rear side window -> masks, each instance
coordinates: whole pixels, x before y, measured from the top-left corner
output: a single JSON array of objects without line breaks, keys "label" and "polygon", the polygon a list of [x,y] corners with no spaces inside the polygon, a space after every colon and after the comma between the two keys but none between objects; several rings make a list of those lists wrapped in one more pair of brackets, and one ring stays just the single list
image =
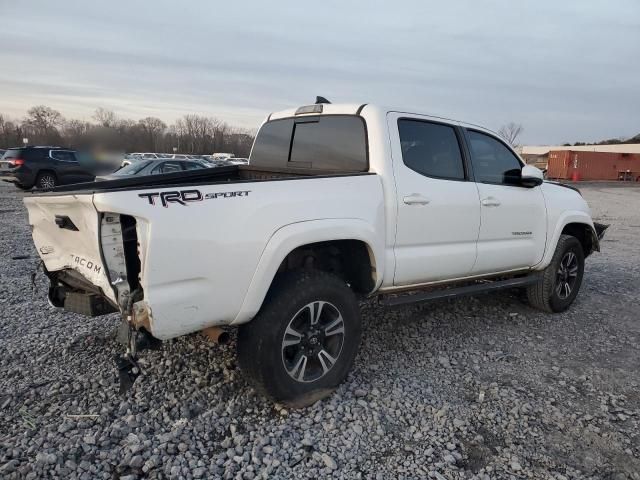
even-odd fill
[{"label": "rear side window", "polygon": [[368,156],[365,124],[361,117],[350,115],[328,115],[321,116],[276,120],[265,123],[258,134],[251,153],[250,164],[257,167],[261,166],[279,168],[291,167],[338,171],[368,171]]},{"label": "rear side window", "polygon": [[472,130],[467,130],[470,146],[472,162],[476,182],[492,183],[510,185],[518,185],[520,181],[522,165],[516,156],[500,141],[486,134]]},{"label": "rear side window", "polygon": [[114,175],[135,175],[144,169],[150,162],[148,161],[136,161],[129,164],[115,172]]},{"label": "rear side window", "polygon": [[291,137],[293,126],[293,119],[283,119],[281,120],[276,120],[265,123],[260,129],[251,152],[251,163],[260,166],[279,168],[285,168],[288,161],[289,151],[291,144]]},{"label": "rear side window", "polygon": [[181,167],[180,162],[174,162],[168,161],[166,162],[162,162],[152,170],[151,174],[168,173],[172,173],[182,171]]},{"label": "rear side window", "polygon": [[58,151],[52,150],[50,153],[51,158],[55,159],[56,160],[70,162],[75,162],[76,160],[75,156],[74,156],[73,152],[65,151]]},{"label": "rear side window", "polygon": [[184,161],[186,162],[182,162],[182,163],[184,170],[191,170],[202,169],[206,167],[197,161]]},{"label": "rear side window", "polygon": [[21,153],[23,152],[19,149],[9,149],[11,150],[6,150],[6,151],[2,157],[2,159],[11,159],[22,158]]},{"label": "rear side window", "polygon": [[464,180],[465,174],[463,160],[458,140],[454,128],[450,126],[418,120],[406,119],[399,119],[398,124],[403,161],[407,167],[425,176],[445,179]]}]

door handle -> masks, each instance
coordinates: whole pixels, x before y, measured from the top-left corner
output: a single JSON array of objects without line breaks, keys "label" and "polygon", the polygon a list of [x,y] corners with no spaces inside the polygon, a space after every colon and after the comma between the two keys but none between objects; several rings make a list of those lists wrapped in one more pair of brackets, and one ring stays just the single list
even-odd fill
[{"label": "door handle", "polygon": [[429,204],[430,200],[423,196],[419,194],[414,193],[403,198],[403,202],[408,205],[425,205]]},{"label": "door handle", "polygon": [[483,206],[490,207],[497,207],[501,205],[500,201],[494,197],[488,197],[484,199],[481,202]]}]

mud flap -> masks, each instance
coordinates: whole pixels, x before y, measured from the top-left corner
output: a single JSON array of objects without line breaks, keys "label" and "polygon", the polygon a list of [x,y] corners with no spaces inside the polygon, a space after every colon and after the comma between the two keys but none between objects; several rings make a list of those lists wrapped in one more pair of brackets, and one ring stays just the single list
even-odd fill
[{"label": "mud flap", "polygon": [[594,226],[598,240],[602,239],[604,235],[606,230],[608,229],[610,225],[603,224],[595,222],[594,221]]},{"label": "mud flap", "polygon": [[[126,340],[127,350],[124,355],[116,355],[115,360],[118,373],[119,383],[119,392],[122,396],[128,392],[141,372],[140,366],[137,362],[137,331],[126,322],[122,321],[126,329]],[[119,333],[122,333],[122,326]]]},{"label": "mud flap", "polygon": [[31,282],[31,289],[34,294],[37,289],[37,285],[36,281],[38,272],[41,271],[45,272],[44,261],[40,260],[39,260],[31,274],[30,278]]},{"label": "mud flap", "polygon": [[124,395],[130,390],[138,376],[140,375],[141,371],[139,365],[134,357],[127,353],[128,354],[122,356],[116,355],[115,360],[118,372],[119,382],[119,394]]},{"label": "mud flap", "polygon": [[124,355],[116,355],[115,360],[117,368],[120,387],[118,392],[122,395],[126,394],[131,388],[138,377],[141,373],[141,368],[137,361],[137,355],[140,351],[149,350],[160,350],[162,342],[144,330],[137,331],[133,327],[123,320],[116,333],[116,339],[128,348]]},{"label": "mud flap", "polygon": [[591,243],[592,247],[590,251],[586,252],[586,256],[588,256],[595,251],[596,252],[600,252],[600,240],[603,238],[606,231],[610,225],[594,222],[593,227],[588,229],[588,232],[590,232],[591,239]]}]

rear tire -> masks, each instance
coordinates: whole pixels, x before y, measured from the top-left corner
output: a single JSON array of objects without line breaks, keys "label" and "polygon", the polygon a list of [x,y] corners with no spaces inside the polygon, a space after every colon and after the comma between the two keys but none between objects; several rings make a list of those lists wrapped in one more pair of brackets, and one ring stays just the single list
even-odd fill
[{"label": "rear tire", "polygon": [[562,234],[559,240],[551,262],[543,272],[541,280],[537,283],[527,288],[527,294],[530,305],[541,310],[553,313],[557,313],[567,310],[576,298],[581,285],[584,272],[584,254],[582,246],[578,239],[572,236]]},{"label": "rear tire", "polygon": [[276,278],[259,313],[251,322],[240,326],[238,334],[238,355],[239,365],[257,390],[274,400],[295,408],[307,406],[331,394],[346,377],[353,364],[361,338],[361,327],[359,307],[354,294],[345,282],[332,274],[319,271],[302,271],[283,274]]},{"label": "rear tire", "polygon": [[38,174],[35,185],[38,189],[49,189],[54,188],[57,184],[57,179],[56,175],[52,172],[45,171]]}]

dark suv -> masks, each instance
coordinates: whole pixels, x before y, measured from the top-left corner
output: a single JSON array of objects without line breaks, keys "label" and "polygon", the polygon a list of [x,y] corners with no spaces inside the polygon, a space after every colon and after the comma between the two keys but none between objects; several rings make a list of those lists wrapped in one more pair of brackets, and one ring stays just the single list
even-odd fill
[{"label": "dark suv", "polygon": [[51,188],[57,185],[93,181],[96,175],[88,162],[80,161],[79,156],[76,151],[57,147],[29,146],[27,147],[11,148],[6,151],[0,160],[0,178],[14,183],[20,188],[27,189],[34,187],[45,189]]}]

